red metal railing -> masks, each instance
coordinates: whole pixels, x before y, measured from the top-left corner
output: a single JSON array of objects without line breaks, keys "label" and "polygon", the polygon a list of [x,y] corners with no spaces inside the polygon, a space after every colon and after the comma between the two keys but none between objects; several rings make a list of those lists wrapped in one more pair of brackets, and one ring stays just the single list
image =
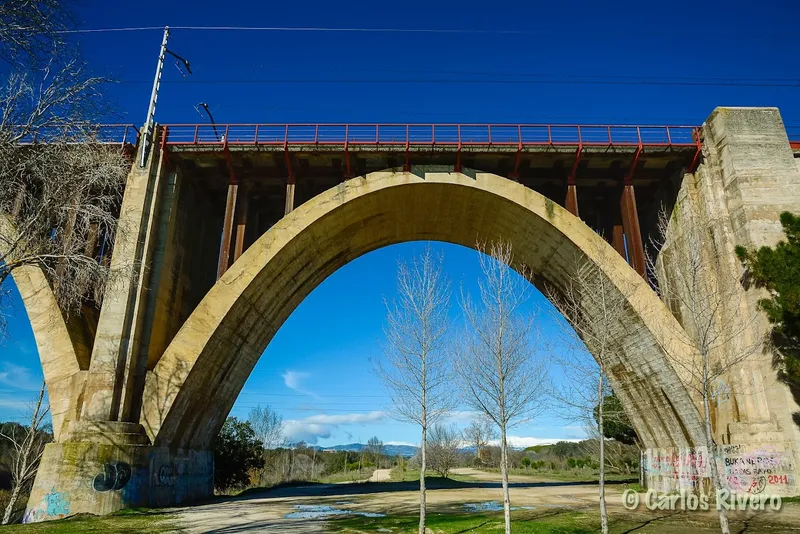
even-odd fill
[{"label": "red metal railing", "polygon": [[634,146],[696,146],[698,127],[690,126],[578,125],[561,125],[534,124],[522,125],[500,124],[264,124],[225,124],[221,125],[195,124],[167,125],[166,145],[279,145],[302,144],[327,145],[388,145],[521,146],[531,145]]},{"label": "red metal railing", "polygon": [[120,124],[101,124],[99,125],[51,125],[33,130],[25,134],[19,143],[24,144],[55,142],[95,142],[113,144],[127,144],[134,145],[138,144],[139,131],[135,126]]}]

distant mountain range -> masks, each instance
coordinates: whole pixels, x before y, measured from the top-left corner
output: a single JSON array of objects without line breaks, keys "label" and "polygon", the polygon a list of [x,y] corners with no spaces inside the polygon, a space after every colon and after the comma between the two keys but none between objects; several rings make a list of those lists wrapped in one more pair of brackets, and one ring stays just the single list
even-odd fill
[{"label": "distant mountain range", "polygon": [[[418,453],[418,447],[407,445],[384,445],[383,450],[384,455],[395,456],[400,455],[406,457],[411,457]],[[314,447],[321,451],[343,451],[358,452],[367,447],[365,444],[355,443],[339,445],[325,447],[316,446]]]}]

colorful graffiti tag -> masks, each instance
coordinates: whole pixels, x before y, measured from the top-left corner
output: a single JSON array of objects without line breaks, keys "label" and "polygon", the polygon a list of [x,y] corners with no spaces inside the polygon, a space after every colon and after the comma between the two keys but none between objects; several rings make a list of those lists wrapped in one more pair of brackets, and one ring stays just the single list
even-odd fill
[{"label": "colorful graffiti tag", "polygon": [[[795,467],[791,450],[784,450],[777,445],[764,445],[756,447],[748,447],[744,445],[728,445],[719,447],[719,453],[716,462],[722,480],[729,490],[757,494],[765,492],[778,495],[789,495],[797,492],[795,477]],[[647,449],[643,465],[649,488],[667,492],[681,489],[694,490],[705,481],[710,482],[711,471],[706,447],[666,449]]]},{"label": "colorful graffiti tag", "polygon": [[23,519],[23,523],[37,522],[46,519],[56,519],[66,517],[70,512],[70,507],[69,494],[65,492],[58,492],[53,488],[43,498],[41,508],[32,508],[27,511]]}]

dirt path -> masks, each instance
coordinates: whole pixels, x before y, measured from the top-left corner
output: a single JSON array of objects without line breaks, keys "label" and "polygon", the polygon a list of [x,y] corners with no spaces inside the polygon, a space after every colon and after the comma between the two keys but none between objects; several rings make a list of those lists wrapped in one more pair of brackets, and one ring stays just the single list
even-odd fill
[{"label": "dirt path", "polygon": [[390,472],[391,474],[391,469],[376,469],[373,474],[369,481],[370,482],[385,482],[389,481],[391,477]]},{"label": "dirt path", "polygon": [[[197,533],[269,532],[279,534],[325,532],[325,519],[313,518],[287,519],[285,515],[304,510],[307,506],[328,506],[336,510],[347,510],[353,513],[412,514],[418,510],[419,495],[415,482],[401,483],[385,481],[389,470],[377,470],[372,477],[383,481],[379,484],[332,484],[282,488],[260,494],[250,495],[178,510],[178,520],[176,526],[184,532]],[[596,487],[570,484],[537,484],[536,487],[512,487],[511,495],[514,505],[547,508],[586,508],[597,501]],[[482,503],[488,501],[502,501],[501,489],[493,480],[455,488],[429,489],[427,498],[430,509],[445,512],[464,512],[464,503]]]},{"label": "dirt path", "polygon": [[[281,534],[326,532],[326,521],[316,511],[351,514],[374,514],[403,515],[417,513],[419,496],[415,482],[384,482],[379,483],[341,484],[320,484],[298,487],[285,487],[263,493],[234,498],[177,510],[177,527],[182,532],[228,534],[247,532],[266,532]],[[523,482],[512,481],[510,492],[513,506],[556,513],[560,510],[598,510],[598,490],[596,485],[565,482],[530,482],[529,478]],[[498,474],[471,469],[457,469],[456,473],[482,479],[471,483],[450,482],[448,486],[430,487],[427,496],[429,511],[433,513],[464,513],[467,504],[480,505],[491,501],[503,503]],[[791,503],[778,513],[749,512],[732,514],[735,520],[748,522],[753,532],[769,531],[774,533],[795,531],[800,522],[800,505]],[[631,513],[622,507],[623,484],[608,485],[606,494],[610,513],[617,517],[632,517],[646,525],[664,514],[643,509]],[[697,512],[686,518],[713,526],[716,516],[713,511]],[[669,527],[674,534],[705,532],[689,520],[679,528]],[[659,525],[655,524],[642,532],[659,532]],[[372,477],[382,480],[385,474],[379,470]],[[788,531],[783,525],[792,525]]]}]

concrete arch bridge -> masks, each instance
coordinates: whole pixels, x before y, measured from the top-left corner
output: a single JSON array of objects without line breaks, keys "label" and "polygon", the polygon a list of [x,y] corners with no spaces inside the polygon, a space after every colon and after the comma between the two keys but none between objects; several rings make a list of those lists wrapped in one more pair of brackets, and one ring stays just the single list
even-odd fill
[{"label": "concrete arch bridge", "polygon": [[[50,394],[56,443],[48,445],[29,501],[28,520],[43,520],[79,512],[106,513],[128,506],[154,506],[188,502],[213,493],[213,458],[208,448],[265,347],[296,306],[334,270],[377,248],[412,240],[438,240],[473,247],[477,239],[510,241],[519,260],[556,287],[564,283],[577,259],[598,263],[616,292],[625,291],[623,354],[612,366],[610,379],[646,448],[647,483],[661,488],[696,487],[709,475],[700,414],[675,358],[697,358],[677,320],[644,279],[646,242],[655,229],[658,207],[679,208],[686,198],[699,200],[714,213],[713,228],[724,246],[714,252],[717,263],[734,269],[733,246],[771,244],[780,239],[779,213],[800,207],[800,146],[790,143],[776,108],[718,108],[701,127],[362,125],[168,125],[159,127],[143,168],[134,163],[127,181],[110,268],[139,264],[139,276],[109,288],[98,315],[65,324],[43,272],[31,267],[14,273],[32,324]],[[741,363],[725,394],[714,399],[714,436],[727,455],[771,469],[760,473],[725,472],[730,485],[784,494],[798,493],[796,459],[800,436],[791,414],[800,408],[770,366],[770,353]],[[742,291],[735,307],[756,315],[757,291]],[[759,318],[743,336],[762,336],[769,327]],[[110,127],[103,134],[119,142],[118,132]],[[587,295],[584,313],[596,313]]]}]

